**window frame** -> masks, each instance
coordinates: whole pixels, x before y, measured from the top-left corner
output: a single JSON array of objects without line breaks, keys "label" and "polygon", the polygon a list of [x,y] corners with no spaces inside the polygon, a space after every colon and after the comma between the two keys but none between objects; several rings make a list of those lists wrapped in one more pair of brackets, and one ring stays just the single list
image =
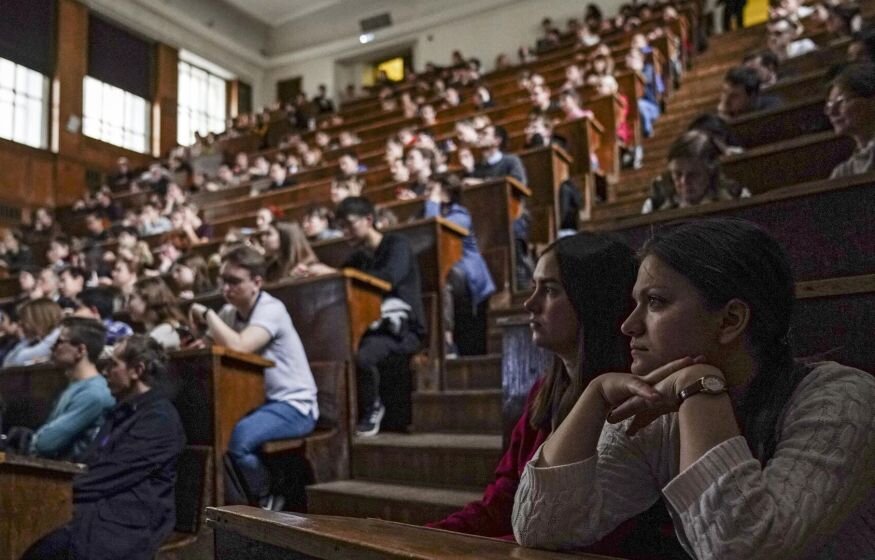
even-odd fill
[{"label": "window frame", "polygon": [[[49,76],[6,58],[0,58],[0,66],[11,67],[11,84],[5,81],[6,72],[0,71],[0,120],[7,121],[3,116],[3,105],[8,105],[11,111],[9,120],[9,134],[0,126],[0,138],[12,142],[38,149],[47,149],[49,140],[49,114],[51,81]],[[34,88],[33,79],[40,79],[40,84]],[[21,126],[17,121],[22,116],[26,122]],[[31,140],[39,136],[36,144]],[[39,94],[34,93],[38,88]],[[33,117],[34,112],[39,116]],[[24,83],[22,87],[21,79]]]},{"label": "window frame", "polygon": [[[178,63],[177,110],[177,144],[187,146],[194,144],[196,132],[205,135],[210,132],[221,133],[226,129],[228,114],[227,99],[227,80],[219,75],[190,61],[180,59]],[[220,112],[214,112],[216,106],[220,107]]]}]

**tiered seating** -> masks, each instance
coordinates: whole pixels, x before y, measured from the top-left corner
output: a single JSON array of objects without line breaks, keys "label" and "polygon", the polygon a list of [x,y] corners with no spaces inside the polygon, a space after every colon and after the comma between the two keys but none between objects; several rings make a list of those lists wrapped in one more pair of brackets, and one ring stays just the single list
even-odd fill
[{"label": "tiered seating", "polygon": [[[788,250],[797,276],[800,312],[793,333],[799,349],[806,353],[830,351],[844,363],[870,369],[874,357],[862,337],[875,325],[875,249],[872,232],[875,175],[826,181],[830,169],[851,152],[850,140],[834,137],[822,115],[823,75],[828,64],[843,59],[846,43],[828,44],[822,34],[813,36],[824,48],[784,65],[795,75],[771,88],[787,102],[782,108],[736,119],[731,125],[748,151],[725,161],[724,172],[752,190],[754,198],[638,217],[652,178],[664,170],[667,148],[695,115],[715,107],[725,71],[765,41],[762,26],[714,38],[709,51],[695,60],[680,89],[665,98],[666,111],[651,139],[641,140],[645,155],[642,169],[620,172],[616,138],[617,100],[583,94],[597,118],[569,124],[570,154],[549,148],[522,153],[531,181],[527,187],[507,179],[466,188],[464,202],[474,213],[476,231],[488,263],[503,292],[492,302],[489,355],[443,360],[438,313],[446,267],[456,255],[459,232],[437,220],[397,226],[417,241],[431,334],[426,364],[418,366],[409,434],[385,433],[370,439],[351,439],[349,419],[355,417],[354,399],[341,388],[345,383],[320,383],[320,401],[338,412],[311,437],[265,445],[267,454],[301,453],[314,470],[307,493],[309,512],[419,523],[438,519],[480,496],[502,451],[502,436],[518,414],[519,400],[541,368],[518,318],[522,291],[513,286],[513,256],[510,223],[526,202],[537,220],[533,240],[546,243],[556,236],[556,188],[568,175],[581,179],[587,195],[584,229],[616,232],[638,247],[653,228],[675,219],[712,215],[739,216],[764,225]],[[267,288],[288,305],[312,361],[324,363],[335,381],[351,374],[349,363],[367,316],[373,317],[382,288],[367,278],[338,277],[283,282]],[[298,218],[309,203],[328,201],[329,182],[339,150],[326,153],[328,165],[301,173],[296,187],[249,197],[250,185],[194,196],[219,236],[232,227],[253,225],[255,212],[265,205],[279,205],[290,219]],[[419,125],[397,112],[382,113],[376,97],[351,102],[342,111],[343,124],[324,129],[330,132],[353,130],[364,142],[355,149],[369,168],[365,193],[404,221],[417,215],[423,201],[394,201],[395,188],[381,154],[385,139],[400,127]],[[518,152],[529,107],[515,87],[517,69],[485,75],[498,106],[485,113],[512,133],[511,146]],[[555,90],[576,47],[565,44],[526,68],[540,72]],[[451,134],[455,121],[475,114],[472,105],[464,105],[439,114],[440,120],[433,130],[439,139]],[[255,154],[274,154],[274,149],[261,150],[261,138],[242,136],[224,142],[225,157],[242,150]],[[597,151],[603,167],[607,201],[598,205],[593,192],[597,177],[588,164],[590,148]],[[315,248],[323,262],[338,264],[349,249],[341,241],[318,244]],[[687,38],[699,20],[695,4],[670,29],[680,37]],[[231,519],[240,512],[211,512],[212,523],[279,523],[275,517]],[[640,76],[627,72],[620,76],[621,92],[633,101],[640,95]],[[622,61],[629,35],[609,37],[615,59]],[[654,44],[656,65],[673,54],[671,41]],[[143,202],[141,192],[118,196],[128,206]],[[279,124],[267,133],[269,143],[285,132]],[[366,305],[349,294],[350,287],[360,286]],[[196,248],[206,254],[217,251],[217,242]],[[502,327],[506,338],[515,342],[501,347]],[[315,309],[314,302],[331,300],[324,308]],[[215,297],[203,300],[213,307],[221,302]],[[337,332],[345,333],[343,344],[336,345]],[[637,130],[637,112],[628,115]]]}]

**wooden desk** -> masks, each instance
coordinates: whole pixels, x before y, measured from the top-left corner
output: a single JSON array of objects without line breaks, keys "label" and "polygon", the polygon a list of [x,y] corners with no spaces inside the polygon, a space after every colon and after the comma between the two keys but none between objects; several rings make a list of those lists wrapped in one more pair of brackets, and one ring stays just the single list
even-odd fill
[{"label": "wooden desk", "polygon": [[[290,279],[266,285],[265,290],[284,303],[301,338],[309,361],[314,362],[347,361],[352,360],[361,337],[370,323],[379,318],[382,295],[390,289],[388,283],[354,269],[345,269],[334,274],[300,279]],[[224,303],[222,296],[218,293],[199,297],[194,300],[216,310],[220,309]]]},{"label": "wooden desk", "polygon": [[518,154],[527,172],[528,186],[532,190],[532,195],[529,205],[532,221],[530,239],[531,243],[547,244],[556,238],[561,216],[559,206],[559,188],[563,181],[569,178],[569,167],[571,163],[571,158],[564,150],[556,146],[550,146],[531,150]]},{"label": "wooden desk", "polygon": [[224,504],[223,479],[223,455],[226,451],[234,427],[247,413],[264,403],[265,398],[263,382],[263,369],[274,364],[256,355],[236,352],[220,345],[205,349],[177,351],[171,355],[166,389],[178,411],[185,431],[188,445],[201,445],[211,447],[213,451],[214,479],[214,495],[217,504]]},{"label": "wooden desk", "polygon": [[72,518],[72,481],[74,476],[85,471],[85,467],[79,464],[8,454],[0,452],[0,558],[13,560],[20,557],[28,547],[49,532],[69,522]]},{"label": "wooden desk", "polygon": [[609,557],[591,555],[567,554],[523,548],[511,542],[373,519],[268,512],[245,506],[207,508],[207,523],[214,529],[216,560],[247,558],[251,560],[278,560],[282,558],[333,560],[364,559],[400,559],[411,560],[475,558],[485,560],[511,559],[524,560],[596,559]]},{"label": "wooden desk", "polygon": [[749,220],[765,228],[782,246],[787,253],[796,281],[849,276],[872,273],[875,269],[875,172],[864,175],[830,180],[814,181],[771,191],[761,195],[735,201],[722,201],[702,206],[656,212],[652,214],[597,224],[586,224],[585,229],[597,231],[612,231],[618,234],[632,247],[640,247],[652,234],[654,230],[678,220],[718,217],[731,217]]},{"label": "wooden desk", "polygon": [[[471,214],[474,233],[477,237],[478,245],[496,284],[498,292],[509,295],[513,289],[515,262],[514,239],[512,226],[514,220],[518,218],[527,198],[531,196],[531,191],[521,183],[510,177],[505,177],[463,187],[460,203],[467,208]],[[418,219],[424,214],[425,206],[424,198],[414,200],[389,202],[380,206],[392,210],[401,222]]]}]

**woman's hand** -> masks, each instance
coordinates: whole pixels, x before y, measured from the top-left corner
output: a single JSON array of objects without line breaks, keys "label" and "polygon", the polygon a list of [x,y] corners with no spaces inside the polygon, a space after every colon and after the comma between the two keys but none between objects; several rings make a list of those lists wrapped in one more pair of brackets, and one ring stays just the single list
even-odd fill
[{"label": "woman's hand", "polygon": [[[630,417],[635,417],[626,434],[632,436],[661,416],[678,410],[680,403],[677,395],[685,388],[697,380],[707,375],[723,377],[723,373],[718,368],[704,363],[704,357],[700,356],[681,367],[668,369],[664,366],[642,377],[641,380],[651,386],[658,395],[656,399],[644,400],[637,396],[633,396],[616,406],[608,416],[608,421],[612,423],[620,422]],[[679,360],[671,363],[676,365]]]}]

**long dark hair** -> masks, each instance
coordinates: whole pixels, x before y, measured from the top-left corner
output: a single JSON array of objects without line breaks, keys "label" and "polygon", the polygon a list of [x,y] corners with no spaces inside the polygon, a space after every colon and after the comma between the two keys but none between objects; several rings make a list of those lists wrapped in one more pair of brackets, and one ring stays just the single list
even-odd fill
[{"label": "long dark hair", "polygon": [[608,235],[582,232],[573,236],[561,238],[546,248],[542,256],[551,251],[555,252],[560,271],[560,280],[574,309],[580,326],[578,372],[566,372],[562,362],[557,356],[532,404],[530,422],[533,428],[550,432],[561,423],[590,381],[600,374],[610,371],[628,371],[630,361],[628,339],[621,333],[620,326],[631,310],[631,294],[636,276],[635,254],[626,244]]},{"label": "long dark hair", "polygon": [[653,255],[689,280],[712,309],[719,309],[733,299],[740,299],[750,307],[750,317],[746,333],[756,366],[754,377],[739,406],[739,419],[748,443],[754,455],[764,466],[774,453],[777,442],[777,423],[783,408],[807,370],[794,362],[789,334],[795,300],[795,287],[789,261],[782,247],[761,227],[745,220],[724,218],[684,223],[659,232],[645,244],[640,253],[640,259]]}]

